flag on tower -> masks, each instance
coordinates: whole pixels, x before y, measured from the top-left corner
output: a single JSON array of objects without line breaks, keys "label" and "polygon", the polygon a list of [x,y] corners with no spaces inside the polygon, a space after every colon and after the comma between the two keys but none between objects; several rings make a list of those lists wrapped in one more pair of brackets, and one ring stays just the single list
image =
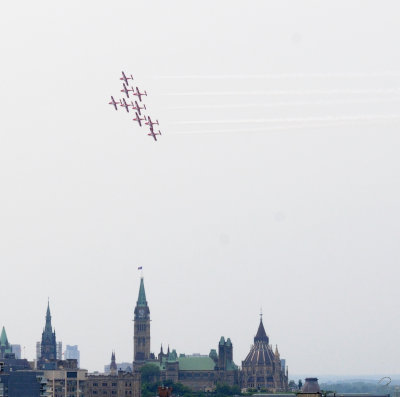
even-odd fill
[{"label": "flag on tower", "polygon": [[137,270],[142,270],[142,266],[141,266],[137,268],[139,269]]}]

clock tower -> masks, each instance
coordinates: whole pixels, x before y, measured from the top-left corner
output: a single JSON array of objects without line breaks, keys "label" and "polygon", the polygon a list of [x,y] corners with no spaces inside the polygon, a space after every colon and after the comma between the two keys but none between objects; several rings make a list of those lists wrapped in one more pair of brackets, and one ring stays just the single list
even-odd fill
[{"label": "clock tower", "polygon": [[141,277],[140,284],[139,293],[137,303],[134,312],[134,362],[138,362],[145,361],[150,359],[150,311],[147,303],[144,286],[143,277]]}]

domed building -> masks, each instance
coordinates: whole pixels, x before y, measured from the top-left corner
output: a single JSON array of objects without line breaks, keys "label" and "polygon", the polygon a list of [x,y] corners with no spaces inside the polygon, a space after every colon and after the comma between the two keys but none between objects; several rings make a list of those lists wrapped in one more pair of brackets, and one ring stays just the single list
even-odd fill
[{"label": "domed building", "polygon": [[284,360],[281,360],[277,346],[274,353],[269,343],[269,339],[265,331],[261,315],[259,327],[250,351],[244,361],[242,361],[241,382],[241,387],[246,388],[265,389],[269,391],[286,391],[288,387],[288,375],[287,370],[284,365]]}]

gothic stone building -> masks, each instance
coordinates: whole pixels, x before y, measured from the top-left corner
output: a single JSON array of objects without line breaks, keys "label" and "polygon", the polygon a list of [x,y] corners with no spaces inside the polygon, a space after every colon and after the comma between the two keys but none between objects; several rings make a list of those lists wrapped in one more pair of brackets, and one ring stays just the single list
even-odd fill
[{"label": "gothic stone building", "polygon": [[154,355],[151,357],[150,350],[150,312],[146,298],[145,289],[144,287],[143,276],[140,281],[139,293],[137,303],[134,312],[134,362],[138,363],[147,361],[150,359],[154,359]]},{"label": "gothic stone building", "polygon": [[256,335],[254,338],[254,343],[245,359],[242,363],[241,380],[241,388],[248,388],[265,389],[271,391],[286,391],[288,388],[288,374],[282,364],[277,346],[274,353],[273,351],[266,333],[264,327],[261,316],[259,327]]},{"label": "gothic stone building", "polygon": [[140,281],[139,294],[134,313],[134,360],[133,364],[134,372],[138,370],[142,365],[151,363],[160,367],[161,381],[170,380],[181,383],[195,390],[213,390],[218,383],[230,385],[239,385],[243,388],[249,388],[264,389],[270,391],[286,391],[288,387],[288,374],[285,368],[284,361],[280,359],[278,348],[273,351],[263,325],[262,318],[250,352],[242,363],[242,370],[240,371],[233,361],[233,346],[231,340],[221,337],[217,350],[212,349],[208,355],[193,355],[177,354],[175,350],[164,353],[162,347],[157,359],[150,351],[150,312],[146,297],[143,276]]},{"label": "gothic stone building", "polygon": [[131,373],[120,371],[109,375],[88,375],[86,382],[85,393],[85,397],[140,397],[141,393],[140,386],[141,388],[140,373]]},{"label": "gothic stone building", "polygon": [[217,383],[226,384],[232,386],[238,384],[239,374],[238,368],[233,361],[232,356],[233,347],[229,338],[225,341],[225,337],[221,337],[218,347],[218,352],[214,349],[211,350],[208,356],[197,354],[191,355],[181,354],[178,356],[175,350],[164,354],[162,348],[158,356],[158,362],[161,372],[161,380],[165,381],[167,379],[184,384],[194,390],[205,391],[210,391],[214,390]]},{"label": "gothic stone building", "polygon": [[55,329],[53,332],[51,321],[51,315],[50,311],[49,302],[48,302],[45,325],[43,332],[42,332],[40,357],[37,363],[38,369],[55,369],[56,367],[55,363],[57,359],[57,349],[56,336]]},{"label": "gothic stone building", "polygon": [[159,366],[161,375],[161,380],[171,380],[175,382],[179,382],[195,390],[213,390],[218,382],[230,385],[238,384],[239,380],[239,373],[238,368],[233,361],[233,347],[229,337],[226,341],[222,336],[218,346],[218,353],[213,348],[209,355],[188,355],[182,354],[178,355],[175,350],[164,353],[162,347],[157,359],[150,351],[150,312],[146,297],[143,279],[141,277],[137,303],[134,312],[134,360],[133,367],[135,372],[144,364],[151,364]]}]

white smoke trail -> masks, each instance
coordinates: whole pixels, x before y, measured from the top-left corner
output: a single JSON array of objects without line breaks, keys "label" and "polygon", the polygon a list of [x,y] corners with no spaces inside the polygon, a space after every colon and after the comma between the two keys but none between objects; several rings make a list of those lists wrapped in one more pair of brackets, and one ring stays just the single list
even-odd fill
[{"label": "white smoke trail", "polygon": [[313,117],[285,118],[254,119],[231,120],[189,120],[173,122],[172,125],[182,125],[205,124],[251,124],[274,123],[306,123],[310,122],[353,121],[359,121],[357,120],[366,121],[389,120],[400,120],[400,115],[371,115],[367,116],[363,115],[358,115],[356,116],[335,116]]},{"label": "white smoke trail", "polygon": [[186,80],[192,79],[193,80],[203,80],[210,79],[208,80],[247,79],[270,79],[305,78],[364,78],[387,77],[400,77],[400,71],[382,71],[380,72],[354,72],[332,73],[281,73],[273,74],[275,73],[267,74],[237,74],[215,75],[166,75],[152,76],[153,79]]},{"label": "white smoke trail", "polygon": [[184,92],[172,93],[174,92],[159,94],[162,96],[252,96],[271,95],[275,96],[284,95],[324,95],[347,94],[353,95],[366,94],[382,95],[393,94],[400,94],[400,89],[395,88],[393,89],[339,89],[323,90],[319,89],[311,90],[282,90],[260,91],[255,91],[243,92],[238,91],[206,92],[196,91],[198,92]]},{"label": "white smoke trail", "polygon": [[296,106],[321,105],[361,104],[368,103],[383,103],[400,101],[400,97],[396,98],[385,98],[355,99],[345,100],[347,99],[337,100],[329,100],[309,101],[277,102],[256,104],[258,103],[230,104],[221,104],[192,105],[170,106],[166,108],[169,110],[179,110],[202,109],[232,109],[236,108],[241,109],[247,108],[262,107],[273,107]]},{"label": "white smoke trail", "polygon": [[229,133],[230,134],[241,134],[270,132],[279,131],[294,130],[299,129],[303,130],[305,129],[309,130],[310,129],[323,128],[342,125],[361,125],[366,123],[370,123],[378,120],[337,120],[327,123],[321,123],[305,124],[297,125],[299,124],[277,125],[272,125],[261,128],[237,129],[225,129],[207,130],[177,131],[173,132],[169,132],[168,135],[188,135],[219,134]]}]

